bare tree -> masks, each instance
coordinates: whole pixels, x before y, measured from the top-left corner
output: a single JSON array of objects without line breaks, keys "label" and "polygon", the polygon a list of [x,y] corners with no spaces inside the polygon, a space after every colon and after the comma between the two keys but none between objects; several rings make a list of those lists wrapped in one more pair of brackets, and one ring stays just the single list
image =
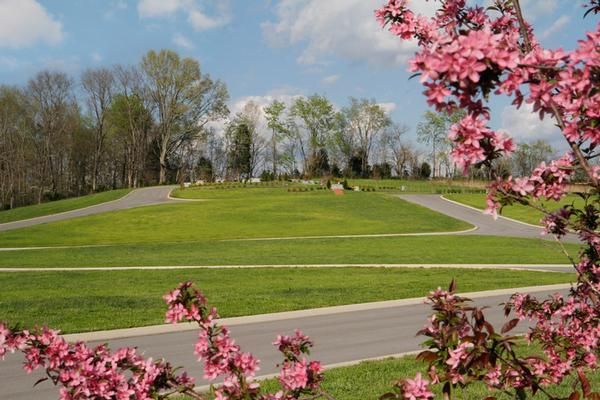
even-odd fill
[{"label": "bare tree", "polygon": [[529,176],[535,168],[543,161],[547,162],[553,158],[555,151],[549,143],[543,140],[538,140],[530,143],[520,143],[518,146],[516,151],[512,154],[513,168],[513,173],[517,176]]},{"label": "bare tree", "polygon": [[29,183],[27,178],[31,173],[32,165],[34,161],[31,151],[31,133],[29,121],[26,117],[26,101],[23,91],[15,87],[0,86],[0,209],[11,208],[28,203],[26,196],[29,191]]},{"label": "bare tree", "polygon": [[81,83],[87,97],[87,104],[93,121],[94,135],[94,141],[91,183],[93,192],[97,191],[97,183],[100,163],[104,153],[104,148],[108,129],[106,122],[107,116],[111,103],[114,90],[115,80],[112,71],[106,68],[100,68],[98,69],[88,69],[84,71],[81,77]]},{"label": "bare tree", "polygon": [[436,113],[428,110],[424,115],[425,121],[418,124],[417,129],[417,133],[418,141],[431,146],[432,172],[432,177],[436,177],[439,173],[438,156],[441,151],[446,151],[449,143],[447,139],[448,132],[451,126],[459,121],[465,115],[464,111],[455,112],[451,114],[443,113]]},{"label": "bare tree", "polygon": [[72,90],[73,84],[66,74],[57,72],[51,72],[46,70],[39,73],[29,81],[27,89],[28,107],[33,127],[33,142],[37,152],[38,160],[37,172],[38,202],[41,202],[45,190],[49,190],[51,196],[55,197],[60,192],[65,191],[63,173],[67,165],[66,161],[69,145],[69,135],[72,131],[74,123],[79,117],[79,113]]},{"label": "bare tree", "polygon": [[399,176],[405,176],[406,174],[408,164],[412,151],[412,147],[404,140],[404,136],[409,132],[408,126],[401,124],[393,123],[385,129],[381,136],[380,144],[383,161],[390,161],[394,167],[395,173]]},{"label": "bare tree", "polygon": [[362,162],[361,171],[368,171],[369,161],[373,147],[376,142],[377,137],[384,131],[384,129],[391,125],[391,121],[382,107],[373,100],[351,98],[349,107],[343,109],[343,113],[347,121],[349,130],[356,139],[356,141]]}]

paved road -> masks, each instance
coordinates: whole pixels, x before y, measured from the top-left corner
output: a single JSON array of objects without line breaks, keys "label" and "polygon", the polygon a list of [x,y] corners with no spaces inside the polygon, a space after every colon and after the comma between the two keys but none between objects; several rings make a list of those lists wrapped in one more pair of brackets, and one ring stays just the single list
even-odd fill
[{"label": "paved road", "polygon": [[[485,214],[481,211],[446,200],[439,195],[400,195],[402,199],[418,204],[457,219],[460,219],[479,228],[471,232],[457,233],[463,235],[483,235],[502,236],[519,237],[554,240],[553,236],[541,236],[542,228],[522,223],[516,222],[506,218],[500,217],[495,220],[489,215]],[[578,238],[573,235],[569,235],[564,239],[569,242],[579,243]]]},{"label": "paved road", "polygon": [[[235,325],[231,327],[232,334],[243,350],[251,351],[262,360],[259,375],[264,375],[276,372],[275,364],[281,361],[280,356],[271,344],[277,335],[283,333],[293,333],[294,328],[299,328],[312,337],[316,342],[312,358],[320,360],[326,365],[419,350],[419,343],[423,341],[423,337],[415,337],[415,333],[425,324],[425,320],[430,311],[425,304],[412,305],[306,317],[268,322]],[[202,374],[201,367],[193,354],[193,345],[197,336],[196,331],[186,331],[110,341],[111,347],[136,346],[148,356],[156,358],[165,357],[175,365],[180,365],[194,376],[200,378]],[[9,355],[0,365],[0,386],[2,390],[2,399],[9,400],[57,399],[57,391],[50,383],[44,382],[33,389],[32,384],[42,375],[38,372],[28,376],[20,367],[21,358],[16,355]],[[477,299],[476,304],[491,306],[487,313],[492,323],[499,327],[504,319],[500,303],[508,300],[506,295]],[[538,298],[554,293],[551,291],[537,293]],[[197,384],[206,384],[201,379]]]},{"label": "paved road", "polygon": [[169,194],[175,186],[161,186],[159,187],[152,187],[139,189],[135,189],[125,196],[116,200],[80,209],[24,220],[0,224],[0,231],[6,231],[46,223],[64,220],[106,212],[131,208],[148,205],[158,204],[177,201],[168,198]]}]

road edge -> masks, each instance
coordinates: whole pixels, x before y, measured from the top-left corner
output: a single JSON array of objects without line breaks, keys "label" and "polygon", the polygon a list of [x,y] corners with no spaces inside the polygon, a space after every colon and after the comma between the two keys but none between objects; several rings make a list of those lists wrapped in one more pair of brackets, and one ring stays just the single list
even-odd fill
[{"label": "road edge", "polygon": [[[483,210],[452,200],[448,199],[444,195],[440,195],[440,197],[444,200],[453,204],[461,206],[481,213],[484,214]],[[540,225],[537,225],[531,224],[521,221],[508,217],[500,215],[498,215],[498,218],[501,218],[512,222],[531,227],[537,228],[541,230],[544,228]]]}]

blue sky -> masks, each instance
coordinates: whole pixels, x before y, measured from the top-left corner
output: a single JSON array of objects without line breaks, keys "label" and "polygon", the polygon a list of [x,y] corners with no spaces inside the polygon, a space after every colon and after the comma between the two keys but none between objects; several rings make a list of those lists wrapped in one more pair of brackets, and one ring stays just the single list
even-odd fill
[{"label": "blue sky", "polygon": [[[24,84],[36,72],[45,68],[63,70],[76,78],[84,68],[117,64],[136,64],[149,49],[171,48],[183,55],[199,59],[203,70],[226,83],[230,93],[232,110],[239,110],[249,98],[263,105],[274,99],[288,100],[298,95],[325,94],[338,106],[346,105],[348,96],[374,98],[387,107],[395,120],[414,128],[427,107],[418,80],[408,80],[406,61],[414,50],[410,44],[402,43],[378,27],[371,13],[383,0],[0,0],[0,84]],[[582,20],[583,11],[580,0],[523,0],[526,12],[545,46],[571,48],[585,31],[593,29],[597,20],[592,16]],[[541,123],[526,110],[516,111],[506,101],[495,101],[493,107],[493,127],[504,129],[522,141],[545,137],[554,142],[557,137],[550,121]],[[423,12],[431,12],[436,3],[413,0],[414,7]]]}]

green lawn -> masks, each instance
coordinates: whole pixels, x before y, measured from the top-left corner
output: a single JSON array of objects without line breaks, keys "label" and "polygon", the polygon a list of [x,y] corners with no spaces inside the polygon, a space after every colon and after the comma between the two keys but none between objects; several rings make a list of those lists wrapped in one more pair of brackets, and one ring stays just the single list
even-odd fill
[{"label": "green lawn", "polygon": [[[354,366],[336,368],[326,371],[323,386],[325,390],[339,400],[376,400],[383,394],[391,391],[395,382],[403,378],[413,378],[417,372],[421,372],[423,378],[428,379],[426,374],[427,364],[416,360],[413,356],[408,356],[403,358],[364,362]],[[494,396],[499,400],[515,400],[504,393],[495,391],[489,391],[484,384],[474,384],[464,390],[458,389],[455,394],[457,399],[483,399],[489,396]],[[557,398],[566,398],[572,391],[572,380],[567,380],[560,387],[550,390]],[[588,375],[593,391],[600,391],[600,370]],[[271,392],[275,392],[281,388],[275,378],[260,383],[264,389]],[[518,351],[523,354],[541,354],[540,350],[523,344]],[[432,385],[433,391],[436,399],[442,398],[441,385]],[[540,392],[535,396],[527,398],[536,399],[548,399],[545,395]],[[318,342],[319,338],[313,338]]]},{"label": "green lawn", "polygon": [[16,208],[15,209],[0,211],[0,223],[3,223],[27,219],[69,211],[86,207],[118,199],[129,193],[132,189],[121,189],[117,190],[113,190],[80,197],[61,200],[35,205]]},{"label": "green lawn", "polygon": [[[241,242],[207,241],[184,243],[169,243],[117,246],[0,252],[0,267],[74,267],[119,266],[186,265],[238,265],[335,264],[339,263],[362,264],[387,263],[393,264],[412,263],[445,263],[464,264],[475,263],[496,264],[500,263],[533,264],[566,264],[570,263],[556,242],[544,240],[486,236],[455,236],[446,236],[370,238],[290,240],[282,241],[245,241]],[[572,255],[577,255],[579,246],[571,244],[564,244]]]},{"label": "green lawn", "polygon": [[[514,204],[503,208],[501,215],[527,223],[536,225],[540,225],[540,221],[543,217],[543,213],[533,208],[518,204]],[[486,196],[483,194],[447,194],[443,196],[448,199],[459,202],[482,210],[486,208]],[[555,210],[565,205],[574,203],[575,205],[580,207],[584,204],[583,199],[575,195],[568,195],[559,202],[549,200],[547,201],[540,200],[538,204],[550,210]]]},{"label": "green lawn", "polygon": [[291,193],[282,188],[257,188],[222,190],[190,189],[183,192],[188,198],[200,198],[208,201],[188,202],[142,207],[52,223],[1,233],[0,242],[2,247],[98,244],[155,243],[264,237],[396,233],[456,231],[471,228],[468,224],[434,212],[426,208],[406,202],[396,197],[382,193],[348,193],[343,196],[336,196],[330,191]]},{"label": "green lawn", "polygon": [[256,269],[135,271],[34,272],[0,273],[0,320],[31,326],[37,324],[44,324],[70,332],[79,332],[139,326],[163,323],[165,306],[161,296],[182,281],[192,280],[202,289],[223,317],[258,314],[373,301],[419,297],[440,286],[446,287],[454,276],[462,292],[571,282],[574,278],[573,274],[502,270],[391,268],[333,268],[313,269],[294,268]]}]

